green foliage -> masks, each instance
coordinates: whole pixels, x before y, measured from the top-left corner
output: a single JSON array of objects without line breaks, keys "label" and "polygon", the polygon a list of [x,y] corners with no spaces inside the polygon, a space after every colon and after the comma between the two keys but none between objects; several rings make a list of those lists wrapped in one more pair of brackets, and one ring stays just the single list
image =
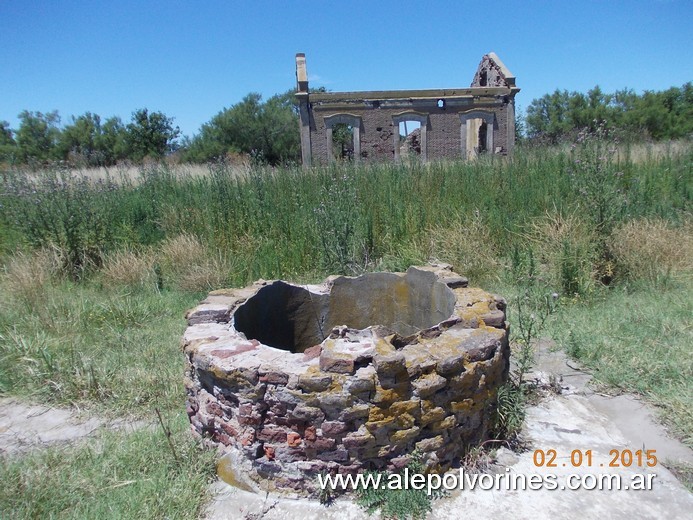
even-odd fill
[{"label": "green foliage", "polygon": [[298,118],[294,101],[294,92],[291,90],[285,93],[273,96],[263,103],[261,95],[256,93],[250,93],[239,103],[218,113],[211,121],[203,125],[198,135],[193,138],[185,155],[188,160],[199,162],[213,161],[225,158],[227,154],[245,153],[261,163],[278,164],[298,161],[300,157],[300,142]]},{"label": "green foliage", "polygon": [[128,150],[128,157],[134,161],[139,162],[146,158],[159,159],[163,157],[169,152],[174,151],[177,146],[176,141],[180,134],[179,128],[173,126],[173,120],[160,112],[150,112],[145,108],[137,110],[133,113],[131,122],[126,126],[125,143]]},{"label": "green foliage", "polygon": [[[416,450],[410,456],[410,460],[406,467],[409,471],[410,481],[405,483],[402,478],[403,487],[396,489],[385,485],[390,474],[386,472],[381,472],[380,487],[375,487],[372,480],[367,481],[372,484],[356,490],[356,503],[370,514],[378,512],[384,520],[391,519],[402,520],[411,518],[413,520],[423,520],[432,509],[431,500],[444,496],[444,491],[435,492],[428,496],[426,489],[413,489],[419,486],[412,486],[411,478],[415,474],[425,474],[425,467],[422,461],[422,453]],[[404,471],[400,471],[400,475],[404,475]]]},{"label": "green foliage", "polygon": [[333,142],[333,155],[338,158],[344,159],[353,160],[354,145],[353,144],[353,128],[349,125],[343,123],[339,123],[333,127],[333,132],[332,136]]},{"label": "green foliage", "polygon": [[[597,263],[594,268],[601,281],[608,284],[612,280],[614,273],[612,254],[608,243],[609,237],[617,223],[621,220],[628,209],[628,181],[621,170],[617,169],[613,157],[617,150],[616,145],[603,124],[599,124],[594,131],[583,130],[578,135],[576,142],[571,149],[572,161],[567,170],[581,211],[593,229],[596,239],[595,247]],[[562,275],[564,286],[572,292],[580,292],[578,275],[580,271],[579,258],[574,261],[567,245],[562,264]]]},{"label": "green foliage", "polygon": [[56,149],[60,133],[59,127],[60,119],[57,111],[44,114],[40,112],[30,112],[26,110],[19,114],[20,124],[15,136],[19,162],[26,163],[42,163],[60,158]]},{"label": "green foliage", "polygon": [[102,125],[100,116],[88,112],[76,118],[72,117],[72,122],[64,127],[61,131],[57,146],[57,153],[72,165],[77,166],[110,166],[128,157],[128,146],[132,138],[128,138],[128,132],[120,119],[116,117],[109,118]]},{"label": "green foliage", "polygon": [[604,125],[600,124],[592,131],[583,130],[578,135],[575,143],[571,149],[572,164],[567,169],[581,208],[586,214],[598,235],[605,236],[610,233],[614,225],[622,215],[627,201],[624,195],[627,187],[622,179],[623,172],[617,170],[613,157],[616,152],[617,141],[613,140],[608,133]]},{"label": "green foliage", "polygon": [[92,184],[86,177],[73,177],[67,169],[55,168],[33,178],[19,173],[7,175],[5,188],[6,192],[5,217],[13,221],[26,241],[34,247],[56,247],[60,252],[65,270],[73,280],[82,277],[85,269],[100,266],[102,253],[112,244],[114,229],[110,226],[113,186],[109,182]]},{"label": "green foliage", "polygon": [[605,93],[597,86],[587,92],[587,94],[557,90],[532,101],[527,109],[526,122],[528,136],[532,139],[548,140],[551,144],[570,137],[581,130],[597,131],[597,126],[606,122],[611,129],[618,129],[627,136],[638,138],[645,136],[656,140],[686,138],[693,134],[693,84],[689,82],[679,88],[675,87],[659,92],[646,91],[642,95],[638,95],[631,90],[626,89],[610,94]]},{"label": "green foliage", "polygon": [[64,128],[60,128],[60,118],[57,111],[45,114],[25,111],[20,114],[20,126],[14,137],[5,121],[0,129],[0,161],[11,163],[44,165],[56,161],[65,161],[74,166],[111,166],[124,159],[139,162],[146,158],[159,159],[176,149],[180,130],[173,126],[173,120],[160,112],[149,112],[146,108],[134,111],[131,122],[126,126],[118,117],[110,117],[102,123],[100,116],[89,112],[71,120]]},{"label": "green foliage", "polygon": [[9,123],[5,121],[0,121],[0,163],[6,162],[10,163],[14,162],[17,151],[17,146],[12,131],[9,127]]},{"label": "green foliage", "polygon": [[515,438],[521,430],[525,419],[525,411],[528,398],[524,389],[511,382],[509,382],[498,388],[497,402],[497,406],[493,431],[493,437],[498,439],[511,440]]},{"label": "green foliage", "polygon": [[120,160],[128,158],[127,129],[119,117],[114,116],[105,120],[101,128],[101,133],[98,139],[98,146],[99,152],[104,155],[102,160],[104,165],[114,165]]},{"label": "green foliage", "polygon": [[101,125],[100,116],[88,112],[77,118],[72,117],[72,123],[64,127],[59,137],[58,148],[60,155],[71,159],[71,162],[86,165],[99,165],[104,164],[103,158],[103,154],[99,147],[99,140],[101,133]]}]

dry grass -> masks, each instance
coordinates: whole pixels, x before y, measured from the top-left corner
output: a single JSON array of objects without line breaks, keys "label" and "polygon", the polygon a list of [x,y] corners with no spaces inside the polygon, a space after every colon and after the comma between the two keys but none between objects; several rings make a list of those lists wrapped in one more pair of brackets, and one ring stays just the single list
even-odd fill
[{"label": "dry grass", "polygon": [[154,270],[154,260],[151,254],[144,252],[138,252],[128,249],[115,251],[115,252],[105,256],[101,272],[101,278],[105,286],[111,288],[123,286],[130,287],[154,287],[156,284],[156,274]]},{"label": "dry grass", "polygon": [[[520,236],[530,244],[543,268],[555,283],[563,283],[566,276],[578,277],[576,281],[583,291],[593,278],[594,247],[595,239],[594,230],[575,212],[563,214],[555,208],[551,211],[548,211],[542,216],[531,221],[525,226]],[[570,266],[570,273],[566,272],[566,266]]]},{"label": "dry grass", "polygon": [[16,299],[25,303],[33,308],[39,306],[46,289],[61,271],[62,262],[59,250],[49,248],[45,248],[29,253],[19,251],[10,257],[6,263],[1,283],[4,292]]},{"label": "dry grass", "polygon": [[460,216],[451,224],[444,226],[440,225],[432,227],[428,234],[430,238],[430,257],[453,265],[455,271],[466,276],[475,283],[497,279],[502,267],[497,246],[489,229],[478,212],[471,216]]},{"label": "dry grass", "polygon": [[182,274],[178,282],[178,287],[183,290],[188,291],[204,291],[216,289],[223,287],[227,283],[232,267],[226,256],[219,252],[206,257],[199,263],[192,265],[188,271]]},{"label": "dry grass", "polygon": [[693,272],[693,223],[690,218],[682,225],[677,227],[670,222],[660,219],[640,219],[627,222],[615,230],[611,237],[611,248],[617,263],[630,279],[642,279],[653,282],[665,277],[688,276]]},{"label": "dry grass", "polygon": [[676,157],[691,152],[691,142],[687,140],[676,140],[674,141],[666,141],[654,143],[641,143],[625,146],[624,145],[617,147],[616,158],[619,161],[630,161],[634,163],[639,164],[652,161],[656,162],[668,157]]},{"label": "dry grass", "polygon": [[[143,178],[143,171],[147,170],[147,165],[142,166],[118,165],[119,166],[86,168],[74,169],[73,176],[80,178],[85,177],[93,181],[104,181],[109,180],[113,182],[133,185],[137,185]],[[209,165],[205,164],[171,164],[162,166],[179,178],[192,178],[203,177],[209,175]],[[232,164],[232,170],[238,175],[244,175],[248,168],[247,164],[239,162]],[[158,165],[154,164],[148,167],[155,167]]]},{"label": "dry grass", "polygon": [[182,234],[165,241],[155,255],[159,261],[166,279],[167,283],[184,290],[193,291],[209,290],[221,287],[227,281],[232,267],[228,256],[216,250],[212,251],[195,236],[188,234]]},{"label": "dry grass", "polygon": [[173,274],[180,274],[186,272],[192,266],[199,262],[205,255],[205,247],[199,239],[193,235],[185,233],[168,239],[163,242],[158,250],[157,255],[162,265],[165,269]]}]

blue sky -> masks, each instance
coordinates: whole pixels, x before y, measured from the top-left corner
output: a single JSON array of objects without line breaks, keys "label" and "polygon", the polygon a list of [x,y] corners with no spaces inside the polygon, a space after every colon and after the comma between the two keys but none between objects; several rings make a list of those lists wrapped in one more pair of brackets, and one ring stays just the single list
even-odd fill
[{"label": "blue sky", "polygon": [[333,91],[454,87],[468,87],[482,55],[494,50],[517,77],[519,106],[525,108],[532,100],[556,89],[586,91],[598,83],[606,92],[627,87],[639,92],[678,86],[693,80],[693,0],[571,1],[388,1],[194,1],[168,0],[70,1],[0,0],[0,118],[16,128],[18,115],[23,109],[45,112],[58,109],[64,123],[88,110],[105,118],[116,114],[127,122],[135,109],[146,107],[173,117],[185,135],[192,135],[222,108],[232,106],[253,90],[267,97],[294,87],[294,53],[305,52],[311,86],[324,86]]}]

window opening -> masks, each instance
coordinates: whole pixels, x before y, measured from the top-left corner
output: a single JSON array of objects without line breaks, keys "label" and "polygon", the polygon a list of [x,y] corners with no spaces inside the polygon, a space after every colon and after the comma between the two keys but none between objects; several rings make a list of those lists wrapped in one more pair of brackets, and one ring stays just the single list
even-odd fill
[{"label": "window opening", "polygon": [[353,160],[354,156],[354,131],[353,126],[345,123],[338,123],[333,126],[332,133],[333,156],[338,159],[347,160]]},{"label": "window opening", "polygon": [[422,151],[422,145],[421,124],[419,121],[409,120],[404,120],[399,123],[399,147],[400,157],[405,157],[417,155],[421,155]]},{"label": "window opening", "polygon": [[482,121],[479,126],[478,136],[477,153],[480,154],[487,152],[487,138],[488,126],[486,122]]},{"label": "window opening", "polygon": [[483,70],[480,75],[479,85],[482,87],[483,87],[487,86],[488,80],[488,74],[486,70]]}]

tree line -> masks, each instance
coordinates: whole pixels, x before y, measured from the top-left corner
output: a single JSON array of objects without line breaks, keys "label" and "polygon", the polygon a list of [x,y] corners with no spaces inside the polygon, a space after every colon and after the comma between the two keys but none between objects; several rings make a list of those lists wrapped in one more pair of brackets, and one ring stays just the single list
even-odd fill
[{"label": "tree line", "polygon": [[585,129],[594,130],[599,126],[619,131],[627,138],[634,140],[650,139],[657,140],[688,138],[693,136],[693,84],[689,82],[680,87],[673,87],[660,92],[647,91],[639,95],[632,90],[626,89],[609,94],[604,92],[597,86],[590,90],[586,94],[559,90],[532,101],[528,107],[524,121],[527,139],[556,143],[573,137],[576,132]]},{"label": "tree line", "polygon": [[[274,165],[298,162],[300,158],[300,142],[297,110],[293,90],[263,100],[259,93],[250,93],[238,103],[222,110],[201,127],[199,132],[191,138],[182,136],[172,117],[143,108],[135,111],[127,124],[116,116],[103,120],[99,115],[88,112],[72,119],[64,126],[57,111],[47,113],[24,111],[19,115],[19,127],[14,131],[6,121],[0,121],[0,163],[19,164],[43,164],[55,161],[63,161],[82,166],[109,166],[124,162],[139,163],[148,159],[157,160],[172,155],[185,162],[205,162],[221,160],[233,154],[250,156],[253,160]],[[690,82],[680,87],[674,87],[659,92],[647,91],[642,94],[626,89],[611,94],[605,93],[597,86],[585,93],[558,91],[531,101],[524,118],[520,116],[518,121],[519,137],[530,141],[556,143],[573,137],[577,131],[602,126],[618,130],[635,139],[665,139],[688,138],[693,135],[693,86]]]}]

